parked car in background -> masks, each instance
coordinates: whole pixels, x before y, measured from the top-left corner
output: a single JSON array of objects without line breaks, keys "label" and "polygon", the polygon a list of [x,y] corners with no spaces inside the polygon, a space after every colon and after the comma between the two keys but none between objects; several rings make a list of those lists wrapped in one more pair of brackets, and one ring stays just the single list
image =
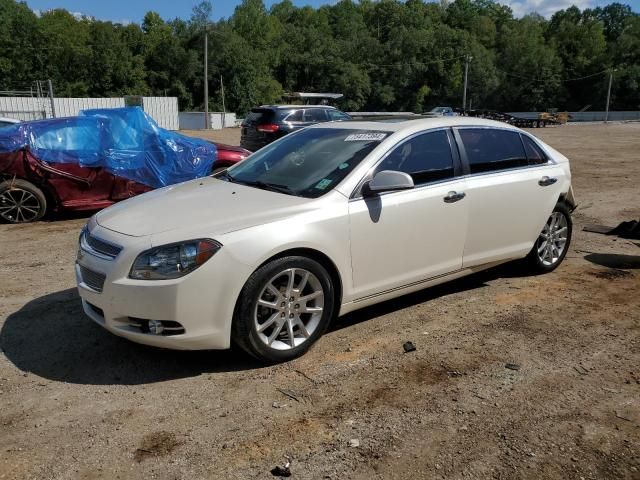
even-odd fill
[{"label": "parked car in background", "polygon": [[4,117],[0,117],[0,128],[1,128],[13,125],[14,125],[21,122],[20,121],[12,118]]},{"label": "parked car in background", "polygon": [[229,167],[248,157],[252,152],[249,151],[241,147],[213,142],[217,149],[217,157],[212,169],[212,173],[216,173]]},{"label": "parked car in background", "polygon": [[560,265],[568,250],[572,232],[571,210],[575,209],[568,158],[528,133],[499,122],[463,116],[405,121],[351,122],[320,124],[298,131],[264,148],[220,174],[149,193],[99,212],[91,218],[81,235],[75,274],[85,313],[98,324],[117,335],[145,344],[178,349],[226,349],[233,342],[265,362],[287,361],[304,353],[325,331],[335,316],[517,259],[525,259],[531,271],[548,273]]},{"label": "parked car in background", "polygon": [[[94,168],[84,167],[74,163],[50,163],[39,159],[26,149],[20,151],[0,154],[0,221],[11,223],[27,223],[39,220],[49,211],[62,211],[99,210],[120,201],[151,190],[151,187],[112,174],[100,167]],[[245,158],[252,153],[242,148],[215,143],[217,150],[217,159],[212,168],[213,172],[223,170]]]},{"label": "parked car in background", "polygon": [[448,107],[440,106],[441,107],[436,107],[432,109],[429,113],[434,115],[437,116],[457,116],[457,114],[453,109],[452,107]]},{"label": "parked car in background", "polygon": [[292,132],[311,125],[325,122],[351,120],[349,115],[333,107],[322,105],[268,105],[252,109],[242,123],[241,130],[241,146],[253,152],[274,141]]},{"label": "parked car in background", "polygon": [[25,122],[0,130],[0,221],[15,223],[26,223],[38,220],[49,211],[68,210],[97,210],[147,191],[206,176],[225,169],[250,155],[248,150],[186,136],[160,128],[151,117],[138,107],[128,108],[85,110],[81,115]]}]

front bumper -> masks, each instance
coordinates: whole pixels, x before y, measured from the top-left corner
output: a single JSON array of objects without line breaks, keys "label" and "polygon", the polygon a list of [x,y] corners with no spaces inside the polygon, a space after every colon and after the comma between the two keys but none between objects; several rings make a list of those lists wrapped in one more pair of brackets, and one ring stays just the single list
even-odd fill
[{"label": "front bumper", "polygon": [[[86,315],[112,333],[138,343],[167,348],[188,350],[229,348],[231,325],[235,303],[242,285],[241,276],[251,274],[244,271],[245,267],[227,257],[222,249],[211,259],[195,271],[179,279],[154,281],[135,280],[128,278],[129,270],[136,256],[151,246],[148,239],[125,236],[96,225],[91,230],[91,235],[124,247],[114,260],[94,255],[84,250],[79,251],[75,270],[78,289]],[[184,332],[170,335],[150,333],[139,325],[149,320],[157,320],[167,322],[177,322],[184,328]],[[97,287],[94,279],[83,278],[82,267],[86,278],[87,270],[105,276],[101,292]]]}]

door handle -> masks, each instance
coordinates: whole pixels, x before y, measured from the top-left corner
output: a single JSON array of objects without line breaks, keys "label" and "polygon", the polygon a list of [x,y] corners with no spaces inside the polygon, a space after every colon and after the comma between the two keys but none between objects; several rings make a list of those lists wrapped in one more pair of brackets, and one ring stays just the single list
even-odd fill
[{"label": "door handle", "polygon": [[557,182],[558,179],[554,177],[544,176],[537,183],[541,186],[548,186],[553,184]]},{"label": "door handle", "polygon": [[450,191],[444,198],[444,202],[447,203],[453,203],[463,199],[466,195],[466,193],[462,192]]}]

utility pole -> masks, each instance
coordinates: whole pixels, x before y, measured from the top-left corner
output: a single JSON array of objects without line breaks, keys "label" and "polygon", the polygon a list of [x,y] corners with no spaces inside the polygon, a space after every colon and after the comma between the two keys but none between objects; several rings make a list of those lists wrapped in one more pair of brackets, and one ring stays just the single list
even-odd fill
[{"label": "utility pole", "polygon": [[225,101],[224,88],[222,75],[220,75],[221,92],[222,100],[223,113],[222,122],[222,127],[225,128],[226,126],[226,114]]},{"label": "utility pole", "polygon": [[605,123],[609,122],[608,121],[609,114],[610,98],[612,85],[612,81],[613,73],[617,70],[613,69],[612,68],[609,72],[609,79],[607,97],[606,104],[605,119]]},{"label": "utility pole", "polygon": [[209,107],[208,78],[208,37],[207,26],[205,26],[204,47],[204,98],[205,120],[205,129],[209,129]]},{"label": "utility pole", "polygon": [[54,101],[54,94],[52,85],[52,81],[50,78],[48,81],[49,94],[51,105],[52,118],[56,118],[55,106]]},{"label": "utility pole", "polygon": [[467,111],[466,110],[467,87],[468,83],[468,73],[469,63],[472,59],[473,58],[469,55],[468,54],[465,58],[465,69],[464,80],[463,101],[463,112]]}]

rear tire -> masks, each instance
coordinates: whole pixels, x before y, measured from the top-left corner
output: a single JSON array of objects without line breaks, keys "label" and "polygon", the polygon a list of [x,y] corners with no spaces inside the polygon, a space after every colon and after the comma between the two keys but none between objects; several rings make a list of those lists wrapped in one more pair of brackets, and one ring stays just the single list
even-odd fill
[{"label": "rear tire", "polygon": [[331,278],[324,267],[314,260],[299,256],[290,256],[271,261],[254,272],[247,281],[240,295],[234,314],[232,329],[232,340],[249,354],[266,363],[275,363],[288,361],[303,355],[322,335],[326,331],[334,311],[335,291]]},{"label": "rear tire", "polygon": [[561,264],[565,257],[570,245],[572,234],[572,222],[570,210],[564,203],[558,203],[555,207],[533,247],[526,258],[529,269],[535,273],[547,273],[553,271]]},{"label": "rear tire", "polygon": [[19,179],[9,180],[0,183],[0,219],[5,222],[17,224],[34,222],[39,220],[45,215],[47,208],[47,201],[45,195],[38,187],[27,181]]}]

